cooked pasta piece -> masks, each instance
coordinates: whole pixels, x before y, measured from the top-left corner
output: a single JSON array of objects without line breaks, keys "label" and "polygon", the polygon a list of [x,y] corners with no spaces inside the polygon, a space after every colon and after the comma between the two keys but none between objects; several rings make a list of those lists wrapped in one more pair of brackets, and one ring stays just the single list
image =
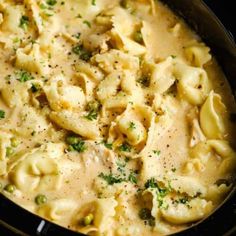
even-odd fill
[{"label": "cooked pasta piece", "polygon": [[69,0],[65,1],[49,0],[0,0],[0,190],[6,197],[35,214],[75,232],[100,236],[136,236],[143,235],[151,236],[168,235],[185,229],[192,224],[205,218],[221,204],[233,188],[234,173],[236,169],[235,134],[235,102],[224,75],[213,56],[209,47],[177,16],[160,1],[150,0]]},{"label": "cooked pasta piece", "polygon": [[191,64],[192,65],[198,67],[203,67],[206,63],[210,61],[212,57],[210,53],[210,48],[206,46],[202,43],[197,43],[186,47],[185,50],[185,54],[187,59]]},{"label": "cooked pasta piece", "polygon": [[72,131],[77,134],[87,138],[93,139],[94,140],[99,138],[99,133],[98,126],[96,121],[91,121],[85,118],[85,115],[81,115],[74,112],[64,110],[60,112],[52,112],[50,115],[50,119],[54,122],[59,126],[67,130]]},{"label": "cooked pasta piece", "polygon": [[212,91],[201,108],[200,115],[200,124],[203,131],[207,138],[214,139],[222,139],[226,134],[226,130],[224,117],[226,116],[226,108],[224,104],[222,102],[220,95],[217,94]]}]

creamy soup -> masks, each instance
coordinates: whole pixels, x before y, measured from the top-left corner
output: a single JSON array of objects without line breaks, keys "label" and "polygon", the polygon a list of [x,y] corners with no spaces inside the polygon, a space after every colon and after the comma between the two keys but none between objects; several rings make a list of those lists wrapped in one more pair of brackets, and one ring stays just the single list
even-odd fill
[{"label": "creamy soup", "polygon": [[161,2],[152,0],[64,0],[20,0],[16,1],[0,0],[0,189],[3,194],[24,208],[40,216],[72,230],[90,235],[136,236],[141,235],[167,235],[184,229],[209,215],[223,200],[232,187],[233,172],[236,165],[236,154],[234,150],[233,136],[235,116],[235,105],[231,91],[223,73],[212,55],[209,47]]}]

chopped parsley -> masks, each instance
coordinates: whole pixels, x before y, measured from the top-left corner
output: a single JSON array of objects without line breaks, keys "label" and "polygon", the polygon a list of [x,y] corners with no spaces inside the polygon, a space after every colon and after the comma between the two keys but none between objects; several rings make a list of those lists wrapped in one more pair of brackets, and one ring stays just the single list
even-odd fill
[{"label": "chopped parsley", "polygon": [[160,150],[153,150],[153,152],[154,154],[159,156],[161,152]]},{"label": "chopped parsley", "polygon": [[28,27],[30,22],[29,19],[29,17],[27,16],[22,16],[20,20],[19,27],[20,27],[25,30],[27,30]]},{"label": "chopped parsley", "polygon": [[128,177],[128,179],[131,183],[136,184],[137,184],[137,177],[135,172],[133,171],[131,171]]},{"label": "chopped parsley", "polygon": [[57,4],[57,0],[47,0],[46,2],[48,5],[53,6]]},{"label": "chopped parsley", "polygon": [[175,199],[173,202],[176,204],[183,204],[187,206],[188,208],[192,208],[191,207],[189,203],[190,199],[186,196],[182,196],[184,197],[180,197],[179,199]]},{"label": "chopped parsley", "polygon": [[44,10],[48,8],[47,7],[45,4],[42,3],[39,5],[40,9]]},{"label": "chopped parsley", "polygon": [[129,144],[125,143],[124,143],[120,146],[119,147],[119,151],[126,152],[130,152],[131,150],[131,146]]},{"label": "chopped parsley", "polygon": [[84,20],[83,23],[89,27],[90,28],[91,28],[91,24],[88,20]]},{"label": "chopped parsley", "polygon": [[101,107],[101,104],[97,101],[92,101],[88,103],[87,106],[88,114],[84,117],[91,121],[94,120],[96,120],[98,115],[98,113]]},{"label": "chopped parsley", "polygon": [[146,75],[141,76],[138,80],[138,84],[139,83],[144,87],[149,87],[150,85],[150,76]]},{"label": "chopped parsley", "polygon": [[76,39],[80,39],[81,35],[81,33],[78,33],[72,36],[76,38]]},{"label": "chopped parsley", "polygon": [[95,6],[96,6],[96,0],[91,0],[91,4]]},{"label": "chopped parsley", "polygon": [[0,111],[0,119],[4,119],[5,117],[5,111],[1,110]]},{"label": "chopped parsley", "polygon": [[76,151],[80,153],[85,151],[86,150],[86,146],[84,140],[81,139],[81,138],[73,136],[68,136],[66,139],[66,143],[69,144],[68,151]]},{"label": "chopped parsley", "polygon": [[118,166],[117,170],[122,173],[125,173],[125,169],[124,169],[126,165],[126,163],[118,162],[116,162],[117,166]]},{"label": "chopped parsley", "polygon": [[151,179],[147,180],[146,184],[145,182],[145,186],[146,190],[148,188],[158,188],[158,186],[157,181],[153,178],[149,178]]},{"label": "chopped parsley", "polygon": [[80,59],[86,61],[88,61],[91,57],[92,56],[91,52],[90,52],[83,47],[83,45],[77,45],[72,48],[72,52],[78,55],[79,55]]},{"label": "chopped parsley", "polygon": [[145,187],[146,189],[151,188],[156,190],[158,205],[158,207],[163,208],[168,208],[168,204],[165,204],[165,203],[163,199],[169,192],[169,189],[163,187],[163,188],[159,186],[158,182],[153,178],[151,178],[145,183]]},{"label": "chopped parsley", "polygon": [[23,83],[24,82],[31,80],[35,79],[34,78],[29,72],[25,71],[20,71],[16,73],[17,79],[19,81]]},{"label": "chopped parsley", "polygon": [[178,56],[175,55],[171,55],[171,58],[174,59]]},{"label": "chopped parsley", "polygon": [[107,182],[108,185],[114,185],[116,183],[120,183],[126,181],[126,179],[124,178],[119,177],[121,176],[112,175],[112,173],[111,173],[107,175],[103,173],[101,173],[97,176],[103,179]]},{"label": "chopped parsley", "polygon": [[141,210],[140,208],[139,215],[140,219],[145,220],[143,221],[147,221],[148,225],[152,227],[155,226],[155,219],[151,214],[151,210],[147,208],[142,208]]},{"label": "chopped parsley", "polygon": [[91,110],[85,117],[84,115],[85,118],[91,121],[96,120],[98,115],[97,111]]},{"label": "chopped parsley", "polygon": [[41,87],[40,86],[39,84],[32,84],[31,89],[32,92],[35,93],[39,91]]},{"label": "chopped parsley", "polygon": [[136,127],[134,122],[130,122],[129,124],[129,128],[128,129],[130,130],[134,130]]},{"label": "chopped parsley", "polygon": [[113,144],[111,143],[104,142],[104,146],[109,149],[112,150],[112,148]]}]

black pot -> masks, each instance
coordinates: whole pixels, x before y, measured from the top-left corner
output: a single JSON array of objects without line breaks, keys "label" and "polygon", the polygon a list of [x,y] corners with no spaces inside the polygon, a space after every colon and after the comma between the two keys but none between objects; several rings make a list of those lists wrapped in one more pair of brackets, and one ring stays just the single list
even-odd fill
[{"label": "black pot", "polygon": [[[203,40],[212,50],[223,70],[231,86],[232,91],[236,91],[236,46],[233,39],[232,34],[229,33],[218,19],[206,5],[200,0],[163,0],[163,2],[170,6],[177,14],[184,18],[187,23],[201,36]],[[32,236],[36,235],[43,236],[68,236],[81,235],[81,234],[73,232],[41,218],[23,209],[0,194],[0,236],[21,235],[28,235]],[[224,202],[206,219],[193,225],[188,229],[174,235],[181,236],[223,236],[236,235],[236,187],[234,187],[232,191]],[[220,13],[224,12],[226,21],[228,19],[226,9],[222,3],[223,8]],[[219,5],[219,2],[206,0],[208,2]],[[226,1],[226,5],[231,3]],[[234,28],[230,30],[234,32]]]}]

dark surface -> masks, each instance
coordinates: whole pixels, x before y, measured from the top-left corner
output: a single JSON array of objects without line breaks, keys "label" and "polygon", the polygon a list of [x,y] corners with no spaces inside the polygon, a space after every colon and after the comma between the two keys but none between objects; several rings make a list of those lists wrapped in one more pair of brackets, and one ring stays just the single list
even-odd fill
[{"label": "dark surface", "polygon": [[[166,2],[182,11],[188,20],[191,18],[193,20],[188,22],[197,30],[207,44],[214,49],[213,51],[223,68],[233,88],[236,88],[234,79],[236,78],[236,55],[235,48],[232,42],[220,29],[217,21],[209,16],[208,12],[203,8],[199,7],[199,1],[197,0],[186,1],[182,0],[166,0]],[[0,219],[16,227],[19,231],[23,231],[28,235],[67,236],[79,235],[80,234],[72,233],[68,234],[68,231],[58,226],[54,226],[52,223],[45,221],[45,224],[41,233],[37,233],[37,229],[42,220],[38,217],[24,210],[15,204],[10,202],[1,195],[0,196]],[[236,195],[234,195],[214,214],[207,219],[202,223],[196,226],[191,229],[178,234],[178,236],[223,236],[236,235],[236,231],[234,231],[234,227],[236,227]],[[206,3],[212,8],[228,30],[236,37],[236,28],[234,13],[233,1],[211,0],[205,0]],[[1,220],[0,223],[0,236],[21,235],[19,234],[14,234],[1,225]]]},{"label": "dark surface", "polygon": [[234,36],[236,39],[236,24],[235,7],[235,1],[229,0],[230,1],[216,0],[204,0],[208,5],[215,13],[220,20],[221,20],[224,25]]}]

